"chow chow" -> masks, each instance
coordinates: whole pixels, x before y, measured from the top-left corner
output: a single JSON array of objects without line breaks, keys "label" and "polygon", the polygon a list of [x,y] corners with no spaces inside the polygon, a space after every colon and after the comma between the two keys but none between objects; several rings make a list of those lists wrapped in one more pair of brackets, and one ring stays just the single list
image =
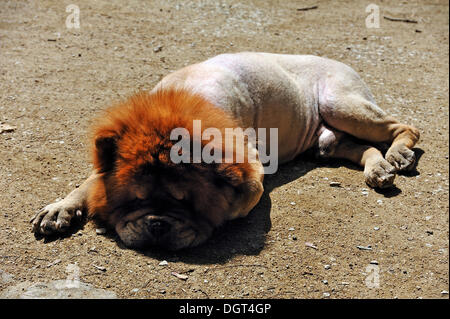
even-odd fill
[{"label": "chow chow", "polygon": [[[364,167],[365,182],[372,187],[383,188],[392,186],[397,172],[412,169],[416,156],[411,149],[419,139],[419,131],[414,127],[400,123],[377,106],[371,92],[352,68],[339,62],[314,56],[244,52],[220,55],[203,62],[186,67],[164,77],[152,91],[139,93],[107,110],[95,122],[92,135],[93,173],[84,183],[61,201],[47,205],[32,220],[33,232],[47,236],[65,232],[76,218],[86,213],[92,218],[104,222],[115,230],[126,246],[140,248],[157,245],[173,250],[199,245],[209,238],[214,229],[228,220],[246,216],[258,202],[263,192],[263,180],[267,154],[277,154],[271,159],[281,164],[312,148],[319,157],[348,159]],[[189,138],[185,147],[177,146],[184,134],[173,136],[174,129],[181,129]],[[372,143],[389,143],[389,148],[384,156]],[[212,162],[191,152],[197,146],[203,156],[218,154]],[[245,132],[246,128],[258,129],[256,140],[249,139]],[[275,129],[263,139],[259,129]],[[276,143],[267,142],[270,135],[276,138]],[[196,121],[201,121],[201,130],[195,129]],[[224,145],[232,145],[231,150],[225,149]],[[227,134],[231,128],[233,135]]]}]

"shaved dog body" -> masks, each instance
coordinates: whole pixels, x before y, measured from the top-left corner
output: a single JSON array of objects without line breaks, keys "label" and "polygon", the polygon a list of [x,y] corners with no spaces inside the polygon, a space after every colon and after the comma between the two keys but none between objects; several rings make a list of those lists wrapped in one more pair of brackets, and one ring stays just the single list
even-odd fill
[{"label": "shaved dog body", "polygon": [[[268,153],[277,145],[279,163],[287,162],[309,149],[316,149],[318,156],[329,158],[344,158],[364,167],[365,182],[371,187],[383,188],[392,186],[397,172],[414,167],[415,157],[412,149],[421,136],[416,128],[399,122],[387,114],[376,104],[370,91],[353,69],[337,61],[311,56],[244,52],[233,54],[223,54],[203,62],[189,66],[168,75],[149,93],[142,92],[110,108],[94,122],[92,137],[92,148],[94,172],[82,185],[61,201],[48,205],[32,219],[34,232],[46,235],[65,231],[80,211],[86,211],[90,217],[105,223],[115,230],[123,242],[130,247],[160,246],[174,250],[199,245],[209,238],[215,228],[229,220],[246,216],[259,201],[263,192],[264,169],[259,156],[260,139],[253,145],[242,132],[235,136],[237,145],[241,142],[244,147],[233,146],[233,159],[242,157],[244,161],[225,162],[225,154],[220,162],[193,161],[177,163],[171,160],[171,148],[178,142],[169,138],[175,128],[183,128],[192,138],[190,146],[196,140],[204,148],[211,140],[202,140],[204,129],[213,128],[223,136],[227,128],[278,129],[278,143],[274,145],[263,144]],[[390,147],[384,156],[372,143],[388,143]],[[194,121],[201,121],[202,127],[199,133],[194,128]],[[225,147],[224,139],[213,147]],[[256,161],[250,161],[250,154],[256,154]]]}]

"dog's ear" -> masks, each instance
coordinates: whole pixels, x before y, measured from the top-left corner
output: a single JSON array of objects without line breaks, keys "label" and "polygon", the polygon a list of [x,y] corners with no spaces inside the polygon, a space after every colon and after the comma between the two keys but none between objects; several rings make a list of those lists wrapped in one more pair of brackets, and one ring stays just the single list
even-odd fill
[{"label": "dog's ear", "polygon": [[97,133],[94,139],[94,166],[100,174],[102,173],[110,171],[114,168],[115,160],[116,162],[118,136],[116,132],[110,131],[102,131]]},{"label": "dog's ear", "polygon": [[230,184],[235,187],[244,182],[246,173],[245,170],[246,166],[245,164],[225,163],[221,163],[217,168],[217,170],[220,176],[226,181]]},{"label": "dog's ear", "polygon": [[235,192],[235,196],[229,211],[230,216],[237,217],[237,216],[242,217],[246,216],[255,205],[259,202],[264,190],[262,182],[263,182],[262,165],[258,162],[251,164],[248,163],[240,164],[222,165],[221,175],[228,183],[234,187]]}]

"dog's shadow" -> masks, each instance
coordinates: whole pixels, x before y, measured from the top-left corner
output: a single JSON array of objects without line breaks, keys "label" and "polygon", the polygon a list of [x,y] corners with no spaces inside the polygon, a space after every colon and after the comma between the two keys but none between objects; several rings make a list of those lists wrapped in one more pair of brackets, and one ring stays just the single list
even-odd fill
[{"label": "dog's shadow", "polygon": [[[264,186],[265,191],[260,201],[250,213],[247,217],[227,222],[227,223],[215,231],[212,237],[204,244],[198,247],[172,252],[156,249],[151,249],[140,252],[144,255],[158,260],[177,261],[181,261],[190,264],[220,264],[226,262],[236,255],[258,255],[264,247],[266,240],[266,236],[271,228],[271,223],[270,214],[272,205],[270,197],[271,191],[279,187],[295,180],[303,176],[312,170],[322,167],[339,167],[344,166],[350,169],[362,171],[361,168],[345,160],[322,161],[315,159],[312,154],[306,153],[292,161],[279,167],[277,174],[265,175]],[[412,176],[416,176],[421,174],[417,171],[417,164],[424,152],[422,149],[414,148],[416,155],[416,162],[412,170],[401,175]],[[384,190],[374,190],[386,197],[391,197],[396,196],[401,193],[401,190],[395,186]]]}]

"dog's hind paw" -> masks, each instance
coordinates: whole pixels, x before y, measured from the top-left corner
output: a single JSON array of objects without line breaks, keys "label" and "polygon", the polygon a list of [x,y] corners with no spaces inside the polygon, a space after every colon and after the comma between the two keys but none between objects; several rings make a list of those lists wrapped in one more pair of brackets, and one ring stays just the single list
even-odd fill
[{"label": "dog's hind paw", "polygon": [[408,171],[413,169],[415,161],[415,153],[404,145],[400,144],[391,147],[387,152],[385,157],[388,162],[395,167],[396,171]]},{"label": "dog's hind paw", "polygon": [[392,186],[395,178],[395,167],[390,164],[389,162],[384,159],[380,159],[372,163],[367,163],[364,170],[365,181],[370,187],[377,188],[386,188]]}]

